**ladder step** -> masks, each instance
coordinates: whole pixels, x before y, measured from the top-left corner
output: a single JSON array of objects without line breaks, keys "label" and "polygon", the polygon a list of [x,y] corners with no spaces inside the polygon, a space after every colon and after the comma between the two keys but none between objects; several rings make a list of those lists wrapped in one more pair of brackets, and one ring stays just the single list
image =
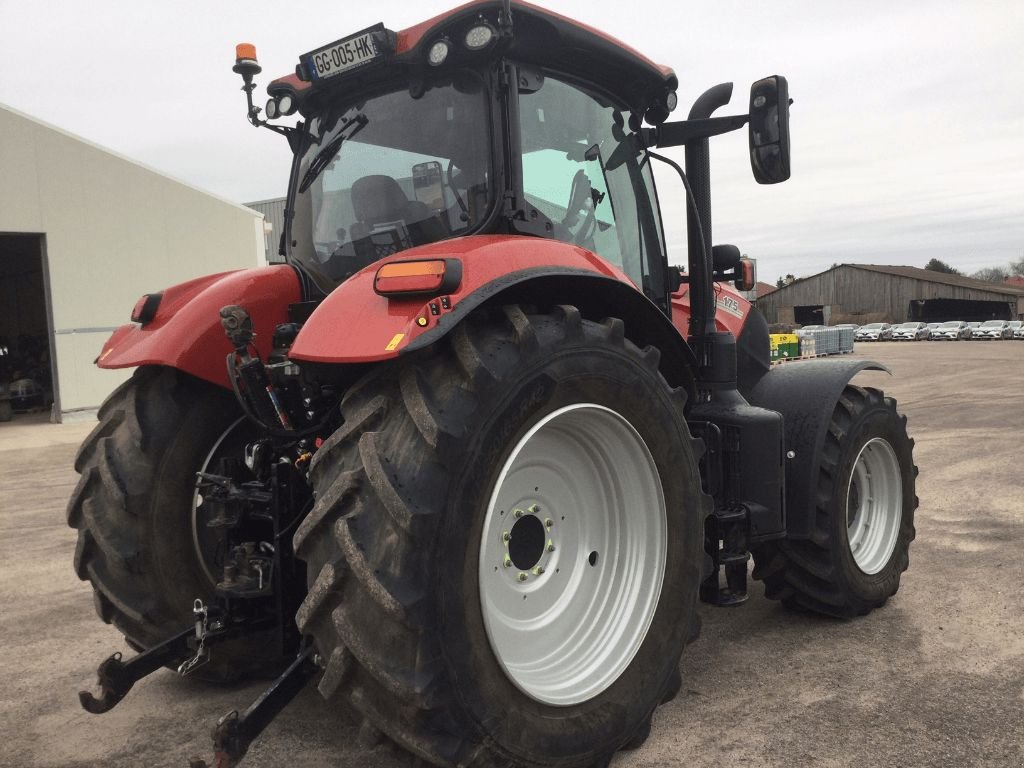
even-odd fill
[{"label": "ladder step", "polygon": [[743,509],[716,509],[713,514],[715,519],[718,523],[727,525],[732,524],[739,524],[747,522],[748,518],[747,510]]},{"label": "ladder step", "polygon": [[731,552],[719,551],[719,564],[722,566],[737,564],[744,564],[750,561],[751,556],[749,552]]}]

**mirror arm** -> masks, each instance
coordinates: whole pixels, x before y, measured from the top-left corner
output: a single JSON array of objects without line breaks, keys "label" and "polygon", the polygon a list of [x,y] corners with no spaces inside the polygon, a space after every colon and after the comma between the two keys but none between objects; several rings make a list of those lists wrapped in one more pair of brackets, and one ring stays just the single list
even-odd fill
[{"label": "mirror arm", "polygon": [[694,140],[705,139],[740,129],[749,122],[749,114],[731,116],[713,117],[665,123],[655,128],[646,128],[641,130],[641,136],[645,147],[667,147],[680,146]]}]

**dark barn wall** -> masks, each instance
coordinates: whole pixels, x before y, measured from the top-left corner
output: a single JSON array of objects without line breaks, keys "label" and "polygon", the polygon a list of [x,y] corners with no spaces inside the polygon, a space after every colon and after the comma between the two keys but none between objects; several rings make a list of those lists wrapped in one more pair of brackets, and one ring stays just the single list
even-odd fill
[{"label": "dark barn wall", "polygon": [[794,307],[822,305],[829,308],[829,323],[886,321],[899,322],[908,319],[911,302],[942,298],[972,301],[984,301],[1016,304],[1015,298],[999,292],[924,280],[846,265],[842,265],[826,272],[801,280],[777,290],[757,301],[757,306],[769,323],[794,323]]}]

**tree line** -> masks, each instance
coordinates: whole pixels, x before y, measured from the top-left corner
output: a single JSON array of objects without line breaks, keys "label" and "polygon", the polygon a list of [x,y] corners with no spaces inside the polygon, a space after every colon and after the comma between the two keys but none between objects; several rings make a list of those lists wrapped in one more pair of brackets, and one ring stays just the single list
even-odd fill
[{"label": "tree line", "polygon": [[[1004,267],[988,267],[967,275],[972,278],[992,282],[1001,283],[1012,277],[1024,277],[1024,256],[1016,261],[1012,261]],[[928,262],[924,268],[931,271],[964,276],[964,273],[939,259],[933,258]]]}]

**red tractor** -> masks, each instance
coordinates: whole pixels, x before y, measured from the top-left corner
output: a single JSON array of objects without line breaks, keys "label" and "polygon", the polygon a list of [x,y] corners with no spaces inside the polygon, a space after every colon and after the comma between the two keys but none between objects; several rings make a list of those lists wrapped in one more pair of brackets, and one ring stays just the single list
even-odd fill
[{"label": "red tractor", "polygon": [[[749,560],[769,599],[842,618],[866,614],[896,593],[914,533],[915,475],[911,442],[892,398],[849,382],[872,363],[851,359],[810,361],[771,369],[767,323],[730,285],[750,289],[752,268],[733,245],[711,245],[709,137],[748,126],[754,178],[772,184],[789,178],[788,91],[780,75],[754,82],[746,115],[711,116],[731,98],[731,83],[709,89],[675,122],[677,77],[631,48],[583,24],[527,3],[480,0],[396,33],[380,23],[301,56],[295,74],[271,82],[266,109],[253,107],[255,50],[239,45],[235,70],[244,78],[251,122],[283,134],[293,154],[281,251],[288,264],[205,277],[144,296],[99,354],[100,367],[138,369],[106,402],[75,463],[82,478],[69,503],[69,523],[79,531],[74,567],[94,588],[98,614],[123,632],[138,657],[113,656],[100,666],[100,695],[80,694],[86,710],[106,712],[142,677],[163,666],[216,679],[282,672],[250,710],[223,718],[215,734],[220,765],[232,765],[271,717],[311,679],[326,699],[346,701],[370,728],[434,765],[596,766],[647,738],[655,708],[678,693],[680,655],[699,630],[696,601],[732,606],[746,600]],[[669,266],[651,165],[665,161],[678,171],[688,204],[688,269]],[[683,145],[686,171],[652,150]]]}]

